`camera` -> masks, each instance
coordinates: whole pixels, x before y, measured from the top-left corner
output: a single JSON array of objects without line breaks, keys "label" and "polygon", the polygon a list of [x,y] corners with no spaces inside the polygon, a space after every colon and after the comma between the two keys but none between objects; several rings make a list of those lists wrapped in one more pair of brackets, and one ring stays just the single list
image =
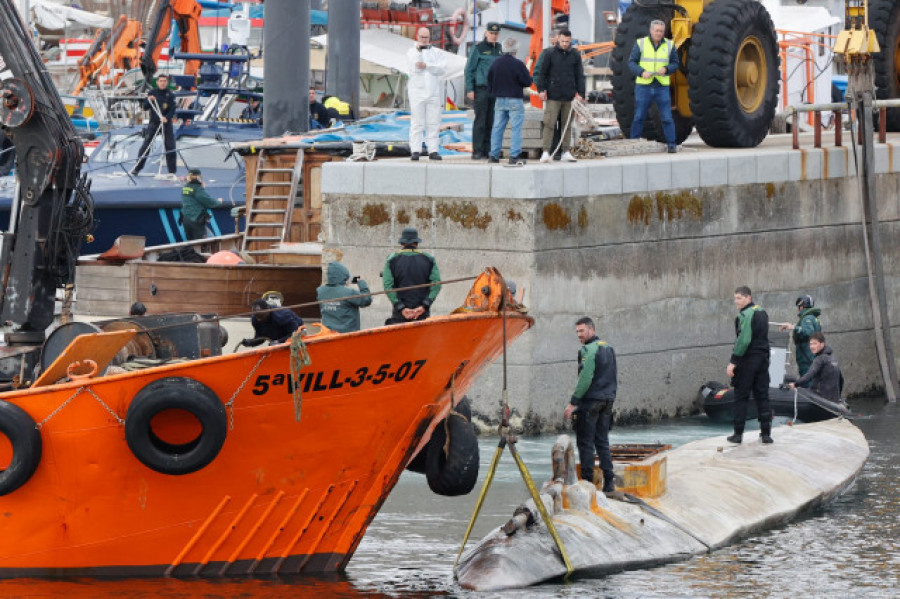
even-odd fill
[{"label": "camera", "polygon": [[353,284],[357,284],[361,278],[362,277],[358,275],[352,277],[351,282]]}]

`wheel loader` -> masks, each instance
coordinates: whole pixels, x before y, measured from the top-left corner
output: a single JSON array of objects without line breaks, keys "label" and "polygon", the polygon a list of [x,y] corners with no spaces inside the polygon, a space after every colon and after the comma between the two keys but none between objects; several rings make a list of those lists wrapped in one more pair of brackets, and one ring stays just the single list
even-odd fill
[{"label": "wheel loader", "polygon": [[[768,10],[757,0],[681,0],[677,3],[660,0],[636,0],[625,13],[617,30],[611,60],[614,107],[621,128],[627,135],[633,119],[635,78],[626,65],[635,40],[648,35],[650,22],[657,19],[667,23],[667,36],[673,40],[679,53],[680,69],[671,78],[672,106],[678,144],[682,142],[695,126],[704,143],[716,147],[755,147],[765,138],[775,114],[778,94],[780,61],[775,30]],[[650,139],[663,139],[659,116],[654,107],[645,124],[645,136]]]}]

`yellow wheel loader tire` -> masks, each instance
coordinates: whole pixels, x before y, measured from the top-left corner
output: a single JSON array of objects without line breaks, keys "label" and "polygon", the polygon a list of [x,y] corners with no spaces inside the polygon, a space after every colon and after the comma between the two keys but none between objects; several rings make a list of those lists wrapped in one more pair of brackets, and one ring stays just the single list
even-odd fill
[{"label": "yellow wheel loader tire", "polygon": [[[649,25],[651,21],[658,19],[668,23],[672,16],[672,9],[661,8],[657,6],[643,7],[632,3],[625,13],[615,35],[615,45],[610,58],[610,67],[613,73],[611,80],[613,88],[612,98],[617,120],[624,136],[629,137],[635,109],[634,89],[635,85],[635,77],[628,68],[629,57],[636,40],[649,34]],[[646,139],[664,142],[665,140],[657,107],[652,104],[643,128],[643,135]],[[677,109],[673,97],[673,118],[675,123],[677,143],[682,143],[690,134],[693,128],[693,120],[680,114]],[[668,29],[666,36],[670,36]]]},{"label": "yellow wheel loader tire", "polygon": [[756,147],[768,133],[775,114],[778,95],[780,57],[774,27],[768,12],[760,2],[743,0],[716,0],[706,7],[693,31],[688,62],[688,74],[690,105],[697,131],[708,145],[716,147]]},{"label": "yellow wheel loader tire", "polygon": [[[869,0],[869,26],[875,33],[881,51],[873,56],[875,75],[876,97],[880,99],[889,99],[900,98],[900,4],[893,0]],[[900,131],[900,108],[889,108],[887,112],[887,131]]]}]

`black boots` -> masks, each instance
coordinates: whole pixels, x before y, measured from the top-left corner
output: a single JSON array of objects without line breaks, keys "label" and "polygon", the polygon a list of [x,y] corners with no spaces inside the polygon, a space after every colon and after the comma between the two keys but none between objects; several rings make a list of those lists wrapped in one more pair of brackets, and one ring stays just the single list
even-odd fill
[{"label": "black boots", "polygon": [[760,434],[761,442],[765,444],[772,444],[774,441],[771,435],[772,424],[770,420],[769,422],[760,423]]},{"label": "black boots", "polygon": [[739,427],[735,425],[734,434],[726,438],[729,443],[742,444],[743,426]]},{"label": "black boots", "polygon": [[604,476],[604,483],[602,488],[602,492],[606,494],[615,492],[615,486],[614,477],[608,477]]}]

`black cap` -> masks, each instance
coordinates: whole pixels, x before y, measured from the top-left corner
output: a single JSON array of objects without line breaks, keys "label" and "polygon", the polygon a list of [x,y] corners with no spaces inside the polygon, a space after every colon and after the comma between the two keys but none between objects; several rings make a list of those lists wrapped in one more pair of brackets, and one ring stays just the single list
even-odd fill
[{"label": "black cap", "polygon": [[417,229],[413,227],[408,227],[403,229],[400,239],[398,241],[399,244],[404,245],[408,245],[416,243],[421,243],[421,240],[418,235]]},{"label": "black cap", "polygon": [[487,25],[487,31],[492,32],[499,32],[500,30],[500,24],[496,22],[489,22]]},{"label": "black cap", "polygon": [[196,168],[192,168],[188,170],[189,175],[201,176],[202,174],[200,169]]}]

